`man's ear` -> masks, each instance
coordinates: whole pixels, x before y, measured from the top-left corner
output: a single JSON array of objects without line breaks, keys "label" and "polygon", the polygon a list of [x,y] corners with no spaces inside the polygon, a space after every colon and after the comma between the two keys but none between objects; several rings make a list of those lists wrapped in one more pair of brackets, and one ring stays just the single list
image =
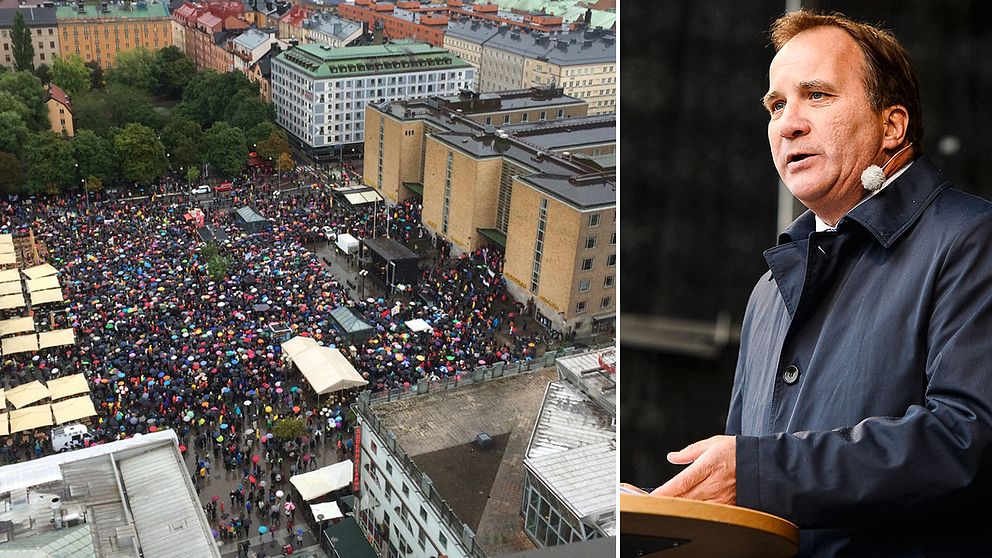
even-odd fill
[{"label": "man's ear", "polygon": [[895,151],[902,147],[906,139],[909,123],[909,117],[907,109],[901,105],[894,105],[887,108],[882,111],[882,124],[884,129],[883,140],[883,148],[887,151]]}]

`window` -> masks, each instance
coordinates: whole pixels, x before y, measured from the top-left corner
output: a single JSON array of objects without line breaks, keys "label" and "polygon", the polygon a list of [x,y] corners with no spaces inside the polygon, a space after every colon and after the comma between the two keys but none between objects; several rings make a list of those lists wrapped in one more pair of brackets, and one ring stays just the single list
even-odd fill
[{"label": "window", "polygon": [[601,308],[606,308],[610,306],[611,302],[611,297],[607,296],[608,297],[603,297],[601,301]]},{"label": "window", "polygon": [[392,473],[393,469],[392,465],[390,461],[387,461],[386,464],[386,469],[387,473]]},{"label": "window", "polygon": [[404,483],[403,482],[401,489],[402,492],[404,496],[409,496],[409,490],[408,486]]},{"label": "window", "polygon": [[593,263],[593,259],[591,258],[587,258],[582,261],[581,268],[582,271],[587,271],[592,269]]},{"label": "window", "polygon": [[562,109],[558,109],[557,114],[557,118],[562,118],[564,114],[564,110]]},{"label": "window", "polygon": [[612,254],[608,256],[607,261],[607,266],[610,267],[614,266],[616,262],[616,255]]},{"label": "window", "polygon": [[614,232],[611,234],[610,243],[611,245],[615,245],[616,243],[616,232]]},{"label": "window", "polygon": [[376,453],[378,448],[377,447],[376,443],[373,441],[371,441],[371,449],[373,453]]},{"label": "window", "polygon": [[588,280],[581,280],[579,284],[579,292],[585,292],[589,291],[590,287],[590,281]]},{"label": "window", "polygon": [[422,526],[418,526],[418,542],[422,550],[426,550],[426,532]]},{"label": "window", "polygon": [[423,521],[427,521],[428,517],[428,515],[425,507],[421,505],[420,512],[420,516]]},{"label": "window", "polygon": [[510,122],[510,115],[504,115],[503,123],[505,124],[509,124]]},{"label": "window", "polygon": [[439,533],[439,537],[438,541],[440,546],[442,549],[446,549],[446,545],[447,541],[446,538],[443,533]]},{"label": "window", "polygon": [[492,123],[492,118],[493,117],[490,116],[486,117],[485,124],[487,125],[491,125]]},{"label": "window", "polygon": [[597,237],[595,236],[591,236],[586,238],[585,243],[585,249],[592,249],[596,247],[597,241]]},{"label": "window", "polygon": [[595,227],[599,225],[600,221],[600,214],[593,214],[589,216],[589,222],[588,226],[591,227]]},{"label": "window", "polygon": [[528,122],[528,120],[529,114],[525,112],[521,115],[521,122],[524,123]]},{"label": "window", "polygon": [[542,121],[546,120],[546,111],[541,111],[539,115],[539,120]]},{"label": "window", "polygon": [[614,277],[613,275],[609,275],[604,278],[603,288],[612,288],[614,284]]},{"label": "window", "polygon": [[587,304],[586,301],[581,301],[576,304],[576,308],[575,313],[577,314],[581,314],[585,312]]}]

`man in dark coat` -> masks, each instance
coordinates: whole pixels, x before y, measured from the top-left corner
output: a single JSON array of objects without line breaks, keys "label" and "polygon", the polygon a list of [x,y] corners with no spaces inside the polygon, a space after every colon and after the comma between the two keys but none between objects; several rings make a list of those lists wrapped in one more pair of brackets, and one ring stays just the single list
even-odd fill
[{"label": "man in dark coat", "polygon": [[654,493],[734,504],[780,515],[800,526],[800,556],[988,556],[992,473],[992,346],[992,204],[954,190],[922,152],[922,123],[917,81],[907,53],[890,33],[845,18],[793,11],[774,23],[771,36],[777,52],[769,71],[770,88],[763,100],[770,115],[768,131],[773,159],[786,187],[810,209],[781,234],[778,245],[764,253],[770,270],[758,282],[747,307],[726,435],[715,436],[668,455],[670,462],[690,465]]}]

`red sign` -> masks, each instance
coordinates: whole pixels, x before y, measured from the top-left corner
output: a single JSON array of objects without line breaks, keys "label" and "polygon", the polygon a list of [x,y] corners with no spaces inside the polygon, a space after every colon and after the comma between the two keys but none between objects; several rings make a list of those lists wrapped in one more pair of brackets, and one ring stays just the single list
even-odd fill
[{"label": "red sign", "polygon": [[361,425],[356,425],[354,433],[354,442],[355,448],[353,484],[353,492],[359,493],[360,487],[361,454]]}]

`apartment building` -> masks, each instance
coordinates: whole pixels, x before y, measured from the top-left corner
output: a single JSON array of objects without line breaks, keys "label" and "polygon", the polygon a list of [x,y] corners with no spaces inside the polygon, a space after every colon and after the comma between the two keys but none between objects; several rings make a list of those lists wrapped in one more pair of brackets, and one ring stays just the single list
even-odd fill
[{"label": "apartment building", "polygon": [[0,64],[12,70],[14,69],[13,44],[11,38],[11,32],[16,12],[21,12],[25,24],[31,35],[31,41],[34,49],[33,66],[37,67],[43,64],[51,66],[55,58],[60,52],[56,13],[56,9],[52,7],[21,7],[0,9]]},{"label": "apartment building", "polygon": [[82,2],[56,7],[56,16],[58,21],[59,49],[62,56],[77,54],[85,62],[95,61],[105,68],[112,67],[119,52],[141,47],[154,51],[172,45],[172,21],[167,3],[162,0],[139,1],[139,2],[87,4]]}]

